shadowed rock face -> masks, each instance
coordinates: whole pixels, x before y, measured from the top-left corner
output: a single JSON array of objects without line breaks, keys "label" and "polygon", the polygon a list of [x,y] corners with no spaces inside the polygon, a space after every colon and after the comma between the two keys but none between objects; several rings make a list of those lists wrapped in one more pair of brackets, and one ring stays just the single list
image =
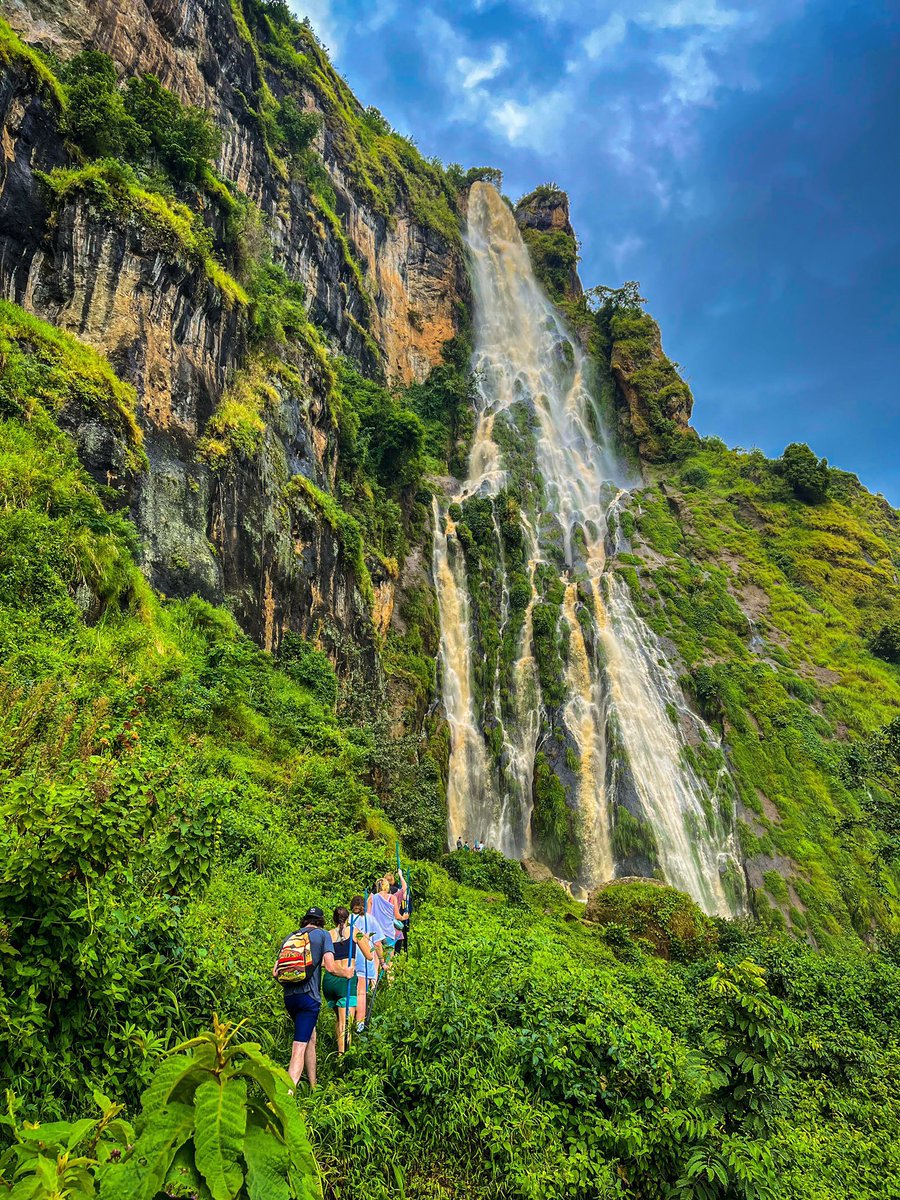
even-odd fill
[{"label": "shadowed rock face", "polygon": [[[299,348],[289,355],[302,383],[294,387],[269,379],[279,398],[267,413],[263,446],[253,458],[237,453],[216,470],[203,460],[197,444],[225,389],[247,358],[247,319],[241,304],[229,304],[197,264],[150,247],[139,229],[101,216],[82,200],[54,211],[35,174],[70,162],[52,110],[20,70],[0,69],[0,293],[105,353],[120,376],[135,386],[149,469],[136,479],[125,474],[121,449],[110,432],[73,414],[67,422],[95,478],[120,488],[141,534],[144,572],[166,595],[200,594],[214,602],[231,604],[244,629],[262,645],[275,650],[285,630],[298,630],[326,647],[340,667],[379,678],[374,628],[390,620],[395,582],[371,565],[378,612],[371,613],[337,532],[313,509],[284,500],[285,484],[300,473],[327,490],[334,481],[336,444],[326,382]],[[259,64],[235,22],[229,0],[9,0],[4,13],[23,38],[65,58],[90,45],[111,55],[126,76],[150,71],[185,102],[209,109],[223,133],[218,170],[261,206],[277,262],[304,287],[312,316],[339,350],[398,383],[421,380],[440,359],[442,343],[455,334],[464,270],[459,246],[417,223],[401,201],[390,222],[361,199],[326,125],[319,142],[348,241],[365,278],[365,292],[335,232],[320,220],[302,183],[284,178],[274,169],[248,100],[260,87]],[[297,102],[314,110],[320,99],[306,89]]]}]

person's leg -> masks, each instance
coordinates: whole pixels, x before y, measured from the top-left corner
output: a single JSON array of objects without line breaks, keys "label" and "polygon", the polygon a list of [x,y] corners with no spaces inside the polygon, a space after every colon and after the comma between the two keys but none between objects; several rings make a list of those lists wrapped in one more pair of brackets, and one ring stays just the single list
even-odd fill
[{"label": "person's leg", "polygon": [[290,1062],[288,1068],[288,1073],[296,1087],[299,1082],[303,1072],[305,1056],[307,1048],[307,1043],[303,1042],[294,1041],[292,1045],[292,1050]]},{"label": "person's leg", "polygon": [[311,1089],[316,1088],[317,1078],[316,1045],[316,1032],[314,1029],[305,1051],[305,1069],[307,1078]]},{"label": "person's leg", "polygon": [[358,1025],[363,1024],[366,1016],[367,986],[366,980],[363,976],[357,975],[357,982],[356,1017]]},{"label": "person's leg", "polygon": [[340,1006],[335,1009],[336,1019],[336,1036],[338,1052],[339,1056],[344,1053],[346,1042],[346,1022],[347,1010]]},{"label": "person's leg", "polygon": [[[310,1002],[309,997],[294,994],[285,998],[286,1007],[294,1023],[294,1034],[291,1057],[287,1072],[296,1086],[298,1084],[306,1067],[308,1075],[309,1050],[310,1042],[314,1047],[316,1021],[318,1016],[319,1006]],[[315,1073],[315,1055],[313,1051],[313,1076]]]}]

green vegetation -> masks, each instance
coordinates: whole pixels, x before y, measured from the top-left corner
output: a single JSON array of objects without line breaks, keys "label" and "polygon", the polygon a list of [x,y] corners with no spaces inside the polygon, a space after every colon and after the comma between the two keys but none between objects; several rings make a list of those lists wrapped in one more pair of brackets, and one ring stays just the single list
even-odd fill
[{"label": "green vegetation", "polygon": [[62,110],[65,105],[65,93],[51,67],[39,51],[23,42],[6,21],[0,18],[0,62],[22,68],[34,82],[44,96],[54,104],[57,110]]},{"label": "green vegetation", "polygon": [[575,238],[561,229],[553,229],[544,231],[525,226],[521,231],[532,260],[536,275],[552,300],[559,302],[570,298],[572,275],[578,264],[578,250]]},{"label": "green vegetation", "polygon": [[567,879],[577,879],[581,866],[581,848],[578,825],[578,813],[569,807],[563,786],[544,753],[538,752],[535,759],[533,794],[532,834],[542,856],[560,876]]},{"label": "green vegetation", "polygon": [[810,503],[821,503],[827,498],[829,481],[828,465],[825,459],[818,460],[806,444],[794,443],[786,447],[781,460],[781,469],[786,479],[798,497]]},{"label": "green vegetation", "polygon": [[467,333],[462,333],[445,343],[442,349],[442,362],[434,367],[422,383],[414,383],[407,389],[406,400],[422,420],[425,430],[425,450],[428,457],[427,468],[438,474],[447,469],[456,477],[464,477],[474,426],[475,383],[470,367],[472,347]]},{"label": "green vegetation", "polygon": [[[308,22],[295,20],[286,5],[266,3],[262,0],[236,0],[232,7],[243,31],[271,84],[263,83],[257,98],[257,113],[274,153],[287,150],[293,158],[293,169],[308,183],[327,216],[334,213],[333,195],[316,170],[316,164],[306,154],[310,124],[297,110],[290,93],[301,87],[311,89],[324,115],[324,125],[333,145],[333,152],[366,202],[387,220],[393,220],[399,206],[405,202],[414,220],[452,242],[460,241],[459,219],[455,207],[455,193],[438,160],[425,160],[410,140],[393,130],[377,108],[362,108],[344,80],[337,74]],[[299,145],[296,133],[298,117],[302,121]]]},{"label": "green vegetation", "polygon": [[84,198],[95,211],[112,223],[125,227],[135,227],[139,232],[143,248],[149,252],[158,251],[173,256],[181,256],[201,268],[229,305],[249,303],[247,292],[221,265],[213,254],[211,233],[202,220],[185,205],[143,187],[133,169],[116,159],[106,159],[78,168],[58,168],[42,178],[56,203],[63,206],[76,198]]},{"label": "green vegetation", "polygon": [[680,376],[674,363],[662,352],[658,326],[647,313],[627,312],[601,307],[596,318],[604,325],[611,343],[611,365],[618,382],[635,401],[629,404],[630,435],[636,440],[643,457],[651,461],[662,461],[683,456],[694,439],[693,433],[684,427],[694,402],[689,387]]},{"label": "green vegetation", "polygon": [[[669,889],[615,884],[603,925],[581,922],[582,909],[553,884],[536,885],[498,855],[449,855],[446,866],[412,864],[417,906],[410,957],[376,1001],[371,1027],[341,1064],[331,1055],[323,1016],[322,1088],[293,1098],[266,1056],[285,1061],[288,1033],[270,971],[274,947],[308,904],[344,900],[392,862],[394,834],[370,785],[387,759],[371,733],[334,714],[336,679],[315,645],[288,638],[277,662],[248,643],[228,615],[196,599],[164,604],[148,591],[135,564],[133,534],[123,517],[110,513],[51,415],[73,407],[89,381],[97,409],[113,420],[125,398],[102,359],[28,321],[2,354],[0,446],[0,645],[4,719],[0,728],[0,1076],[19,1096],[4,1125],[0,1188],[48,1200],[61,1185],[72,1195],[153,1195],[165,1176],[168,1191],[254,1198],[261,1177],[274,1195],[317,1196],[300,1118],[319,1164],[325,1197],[513,1198],[690,1195],[716,1200],[821,1200],[846,1188],[873,1200],[900,1187],[897,1150],[900,974],[889,939],[880,953],[853,946],[822,954],[777,934],[709,920]],[[672,516],[648,498],[639,527],[663,546],[677,543]],[[860,763],[860,781],[893,787],[892,743]],[[722,450],[703,449],[710,482],[696,504],[721,504]],[[213,1013],[250,1023],[246,1041],[204,1034]],[[332,500],[305,488],[294,497],[340,525]],[[475,507],[467,516],[474,545],[495,518]],[[780,502],[806,522],[827,514],[788,498]],[[101,1116],[79,1121],[95,1093]],[[190,1054],[165,1052],[197,1037]],[[685,591],[706,604],[703,586]]]},{"label": "green vegetation", "polygon": [[873,654],[889,663],[900,664],[900,620],[893,620],[881,626],[871,638],[869,642],[869,646]]},{"label": "green vegetation", "polygon": [[12,1112],[2,1119],[13,1135],[13,1143],[0,1158],[0,1188],[7,1182],[12,1194],[42,1200],[63,1196],[76,1200],[92,1200],[98,1183],[106,1200],[154,1200],[158,1195],[257,1196],[291,1196],[303,1200],[322,1200],[319,1175],[306,1130],[293,1101],[290,1078],[263,1055],[258,1044],[234,1042],[238,1030],[213,1018],[213,1028],[179,1047],[163,1062],[141,1100],[142,1110],[135,1127],[121,1116],[122,1108],[98,1092],[93,1096],[100,1118],[18,1125]]},{"label": "green vegetation", "polygon": [[324,491],[303,475],[294,475],[285,488],[285,497],[291,503],[298,503],[308,509],[315,516],[324,520],[337,536],[342,545],[363,597],[370,606],[374,603],[374,592],[370,573],[365,560],[363,538],[358,522],[339,505],[332,495]]},{"label": "green vegetation", "polygon": [[80,413],[98,418],[108,423],[122,439],[124,464],[131,471],[141,470],[147,461],[141,449],[143,436],[135,414],[136,396],[133,388],[120,380],[103,357],[90,350],[75,338],[27,313],[9,301],[0,301],[0,416],[30,422],[41,415],[70,419]]},{"label": "green vegetation", "polygon": [[719,936],[714,924],[687,895],[672,888],[647,882],[608,884],[591,897],[586,910],[586,918],[604,926],[615,926],[626,929],[636,938],[645,939],[662,958],[685,962],[708,957],[718,946]]},{"label": "green vegetation", "polygon": [[212,173],[222,137],[206,111],[185,106],[152,75],[131,78],[121,89],[113,60],[99,51],[87,50],[76,55],[61,68],[59,77],[66,90],[66,104],[61,125],[63,133],[88,155],[99,158],[116,157],[137,164],[146,162],[156,167],[172,180],[184,183],[202,184]]},{"label": "green vegetation", "polygon": [[577,240],[569,228],[539,228],[529,222],[529,218],[542,209],[568,204],[566,194],[553,183],[542,185],[518,201],[515,209],[524,242],[528,248],[535,274],[552,300],[557,303],[574,299],[572,284],[579,260]]},{"label": "green vegetation", "polygon": [[[839,938],[848,927],[869,938],[874,926],[892,927],[898,912],[898,878],[882,852],[889,810],[876,814],[866,798],[866,767],[845,768],[847,747],[863,747],[895,718],[900,696],[896,667],[874,655],[870,634],[898,620],[894,574],[900,551],[900,517],[882,501],[866,492],[853,477],[829,471],[830,498],[815,505],[800,499],[779,465],[758,452],[730,451],[715,439],[706,439],[680,466],[679,482],[704,474],[703,488],[670,480],[638,493],[633,504],[632,546],[640,566],[626,566],[639,608],[658,634],[671,639],[687,669],[684,681],[706,719],[724,734],[727,755],[739,794],[739,821],[743,851],[765,873],[775,856],[788,879],[788,897],[758,891],[760,917],[776,926],[784,922],[821,945]],[[714,783],[717,769],[712,760],[701,772]]]},{"label": "green vegetation", "polygon": [[[152,1074],[163,1042],[189,1037],[218,1008],[253,1013],[257,1037],[271,1050],[282,1031],[274,996],[257,1006],[273,940],[289,930],[299,907],[336,889],[345,894],[389,861],[393,850],[368,839],[378,800],[364,781],[370,771],[368,741],[335,718],[333,686],[321,661],[286,644],[282,670],[239,633],[232,618],[197,599],[163,605],[151,594],[134,561],[135,531],[119,513],[107,511],[67,436],[53,423],[52,409],[74,412],[89,399],[106,414],[115,413],[124,391],[101,358],[53,330],[43,342],[40,323],[26,318],[15,342],[7,324],[0,375],[4,419],[0,427],[0,641],[3,722],[0,728],[0,910],[0,1054],[4,1083],[24,1092],[30,1115],[39,1096],[44,1114],[65,1112],[97,1088],[133,1102]],[[324,856],[314,848],[323,822],[336,831],[337,842]]]}]

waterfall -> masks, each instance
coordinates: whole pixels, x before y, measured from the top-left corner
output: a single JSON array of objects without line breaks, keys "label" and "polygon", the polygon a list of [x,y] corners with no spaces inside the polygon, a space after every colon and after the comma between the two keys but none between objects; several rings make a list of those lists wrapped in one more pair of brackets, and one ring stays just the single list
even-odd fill
[{"label": "waterfall", "polygon": [[620,874],[655,874],[692,895],[709,912],[731,914],[743,907],[730,809],[732,802],[721,747],[713,731],[687,709],[675,675],[654,633],[636,612],[628,585],[606,556],[624,548],[611,520],[635,482],[620,462],[594,392],[589,361],[538,284],[512,212],[492,187],[475,183],[469,195],[468,245],[474,295],[476,421],[466,480],[434,506],[434,570],[440,610],[443,699],[452,735],[448,800],[449,837],[479,838],[511,856],[540,858],[577,888],[587,889]]}]

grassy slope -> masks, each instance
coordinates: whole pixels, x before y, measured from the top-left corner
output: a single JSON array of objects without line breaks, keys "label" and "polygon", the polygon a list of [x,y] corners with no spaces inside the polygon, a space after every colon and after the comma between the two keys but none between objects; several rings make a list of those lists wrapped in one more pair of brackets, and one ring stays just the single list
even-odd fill
[{"label": "grassy slope", "polygon": [[178,1036],[215,1009],[256,1013],[259,1034],[269,1047],[282,1031],[276,1000],[262,983],[273,938],[289,930],[307,901],[327,901],[372,878],[392,858],[393,837],[364,781],[371,745],[335,718],[327,702],[291,678],[240,634],[229,615],[198,601],[163,604],[150,592],[134,561],[135,532],[121,516],[108,512],[51,413],[62,406],[92,403],[98,416],[114,415],[129,432],[128,393],[100,357],[7,304],[2,311],[0,463],[0,638],[4,703],[0,763],[4,807],[0,1008],[5,1082],[63,1107],[84,1093],[84,1074],[132,1097],[152,1066],[148,1056],[160,1037]]},{"label": "grassy slope", "polygon": [[[633,546],[641,562],[624,568],[645,614],[657,632],[672,639],[691,675],[686,681],[722,729],[743,805],[742,842],[747,854],[790,858],[797,875],[790,896],[773,872],[756,896],[761,917],[777,924],[787,921],[821,940],[849,927],[866,936],[873,922],[890,923],[897,901],[896,879],[872,867],[872,841],[838,832],[841,820],[860,811],[840,778],[840,755],[843,744],[888,722],[900,707],[900,671],[871,655],[865,640],[898,602],[894,565],[900,552],[900,516],[847,475],[836,475],[828,503],[810,506],[796,499],[772,465],[758,453],[730,452],[713,439],[699,445],[664,485],[639,493],[631,507]],[[704,481],[700,488],[681,482],[686,478]]]},{"label": "grassy slope", "polygon": [[[133,1104],[166,1046],[206,1024],[212,1011],[249,1022],[252,1033],[278,1058],[286,1053],[287,1029],[268,973],[274,944],[310,901],[329,905],[361,887],[390,861],[392,836],[366,783],[373,748],[367,735],[335,718],[327,702],[334,685],[322,663],[316,693],[242,638],[227,615],[197,601],[163,604],[147,590],[135,565],[130,526],[105,507],[51,413],[74,403],[91,403],[129,437],[129,396],[97,356],[9,306],[3,309],[0,448],[0,627],[4,698],[0,761],[3,851],[0,1028],[4,1077],[41,1116],[83,1108],[94,1085]],[[371,1030],[343,1069],[324,1052],[324,1088],[302,1101],[330,1195],[449,1200],[453,1197],[659,1196],[683,1178],[692,1195],[768,1197],[774,1169],[784,1195],[824,1200],[852,1184],[852,1195],[873,1197],[900,1185],[896,1146],[900,972],[888,957],[848,953],[838,960],[719,925],[719,993],[702,982],[718,972],[706,938],[678,942],[687,963],[668,966],[631,933],[628,905],[606,931],[580,923],[579,910],[554,885],[531,886],[494,855],[474,862],[464,856],[448,864],[469,887],[428,863],[413,866],[419,902],[412,959],[379,1003]],[[763,997],[763,1026],[777,1036],[760,1060],[773,1074],[753,1090],[766,1111],[732,1106],[722,1072],[744,1051],[732,1028],[749,994]],[[772,986],[799,1013],[799,1026],[744,974],[732,985],[726,971],[750,954],[769,963]]]}]

